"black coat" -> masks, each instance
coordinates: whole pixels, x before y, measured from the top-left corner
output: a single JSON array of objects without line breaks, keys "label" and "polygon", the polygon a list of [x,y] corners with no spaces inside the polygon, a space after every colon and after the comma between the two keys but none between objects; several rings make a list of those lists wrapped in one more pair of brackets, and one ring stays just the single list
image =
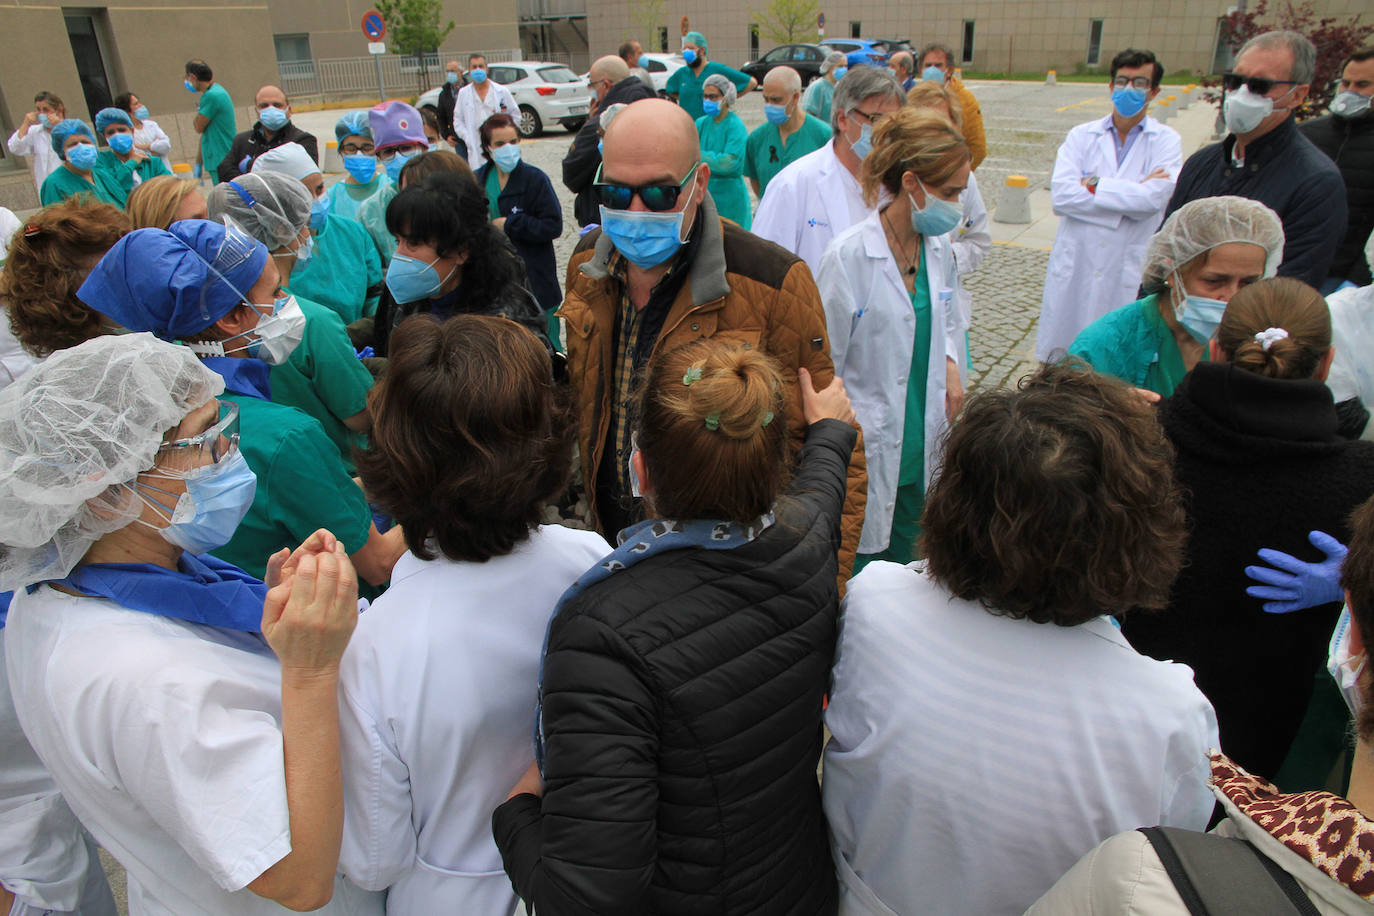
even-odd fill
[{"label": "black coat", "polygon": [[[595,114],[586,120],[575,137],[563,161],[563,181],[566,187],[575,194],[574,215],[580,227],[600,223],[599,209],[593,195],[592,186],[596,172],[602,160],[599,144],[601,138],[598,131],[599,119]],[[597,106],[597,112],[603,111],[615,104],[628,104],[642,99],[655,97],[654,91],[636,76],[630,76],[611,87]]]},{"label": "black coat", "polygon": [[679,549],[652,556],[590,587],[567,603],[552,623],[544,665],[545,796],[520,795],[499,807],[493,817],[494,836],[515,889],[542,916],[771,916],[836,913],[837,889],[816,773],[821,746],[821,713],[835,646],[838,605],[835,579],[847,464],[857,436],[852,427],[831,419],[810,427],[794,484],[778,506],[776,523],[751,542],[729,550]]},{"label": "black coat", "polygon": [[1328,115],[1305,122],[1298,127],[1302,134],[1335,162],[1343,177],[1347,193],[1348,225],[1344,240],[1337,249],[1329,270],[1329,276],[1349,280],[1359,286],[1370,285],[1371,272],[1365,257],[1365,245],[1374,229],[1374,114],[1367,113],[1361,117],[1348,119]]},{"label": "black coat", "polygon": [[315,136],[297,128],[293,122],[289,122],[270,139],[266,135],[260,122],[256,122],[251,129],[237,134],[233,140],[229,151],[217,167],[218,180],[222,182],[231,180],[251,169],[251,160],[248,164],[248,169],[241,169],[240,165],[245,157],[256,157],[266,151],[289,142],[299,143],[315,162],[319,164],[317,141]]},{"label": "black coat", "polygon": [[455,85],[446,83],[440,90],[437,106],[437,118],[441,137],[453,142],[458,139],[453,127],[453,119],[457,94],[467,81],[464,75]]},{"label": "black coat", "polygon": [[1323,557],[1307,540],[1309,530],[1322,530],[1346,543],[1349,513],[1374,493],[1374,443],[1339,439],[1332,396],[1324,383],[1312,380],[1271,380],[1224,363],[1201,362],[1160,406],[1160,419],[1177,452],[1176,477],[1184,489],[1190,529],[1185,566],[1174,587],[1167,610],[1126,614],[1122,630],[1136,649],[1155,658],[1177,660],[1193,668],[1197,684],[1217,710],[1222,750],[1253,774],[1270,779],[1279,768],[1303,718],[1315,674],[1323,664],[1339,603],[1283,615],[1264,613],[1261,600],[1247,596],[1244,566],[1256,564],[1259,548],[1274,548],[1313,562]]},{"label": "black coat", "polygon": [[1200,198],[1231,195],[1253,199],[1273,209],[1282,221],[1286,241],[1277,275],[1293,277],[1319,289],[1328,275],[1329,264],[1346,230],[1346,198],[1344,181],[1334,163],[1299,132],[1290,116],[1271,132],[1247,145],[1244,166],[1237,168],[1231,164],[1231,153],[1236,137],[1231,135],[1194,153],[1184,164],[1164,217],[1186,204]]},{"label": "black coat", "polygon": [[[522,161],[509,175],[506,186],[500,192],[497,203],[500,214],[505,218],[504,231],[525,264],[529,287],[545,312],[561,306],[562,294],[558,278],[553,242],[563,233],[563,218],[560,203],[547,175],[541,170]],[[480,187],[485,190],[487,179],[495,164],[488,162],[475,173]]]}]

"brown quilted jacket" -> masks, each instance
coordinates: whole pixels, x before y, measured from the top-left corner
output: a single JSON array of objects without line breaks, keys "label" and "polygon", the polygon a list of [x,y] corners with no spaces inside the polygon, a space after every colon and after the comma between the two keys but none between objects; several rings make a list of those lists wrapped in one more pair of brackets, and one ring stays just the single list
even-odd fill
[{"label": "brown quilted jacket", "polygon": [[[708,194],[699,211],[703,234],[688,274],[669,311],[650,357],[700,338],[718,339],[761,349],[780,362],[784,375],[791,456],[795,461],[807,434],[796,383],[798,367],[807,367],[817,387],[828,385],[834,377],[823,307],[808,266],[795,255],[720,218]],[[612,336],[619,299],[617,283],[607,269],[614,250],[609,238],[594,229],[582,239],[569,263],[565,299],[558,314],[565,319],[569,376],[577,399],[579,448],[589,507],[595,516],[596,501],[592,493],[609,429],[613,374]],[[841,583],[849,576],[859,539],[867,493],[866,465],[861,434],[849,466],[839,562]]]}]

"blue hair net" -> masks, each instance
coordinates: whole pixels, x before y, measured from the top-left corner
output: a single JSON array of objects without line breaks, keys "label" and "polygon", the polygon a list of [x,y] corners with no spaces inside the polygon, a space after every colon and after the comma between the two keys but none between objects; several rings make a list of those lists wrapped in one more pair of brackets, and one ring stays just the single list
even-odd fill
[{"label": "blue hair net", "polygon": [[73,134],[83,134],[89,138],[94,145],[96,138],[91,128],[82,120],[75,118],[68,118],[63,120],[51,129],[52,145],[54,150],[62,160],[66,160],[64,148],[67,139]]},{"label": "blue hair net", "polygon": [[169,231],[153,228],[137,230],[125,236],[101,259],[77,293],[82,302],[131,331],[150,331],[163,340],[189,339],[223,317],[244,300],[247,292],[259,279],[269,256],[266,247],[248,237],[239,228],[206,220],[185,220],[174,223]]},{"label": "blue hair net", "polygon": [[348,112],[337,120],[335,128],[336,140],[341,143],[346,137],[353,135],[365,136],[371,139],[373,134],[369,121],[369,116],[367,110],[356,110]]},{"label": "blue hair net", "polygon": [[123,124],[133,130],[132,120],[128,114],[120,109],[111,107],[102,109],[96,114],[95,127],[97,133],[103,138],[106,127],[113,123]]}]

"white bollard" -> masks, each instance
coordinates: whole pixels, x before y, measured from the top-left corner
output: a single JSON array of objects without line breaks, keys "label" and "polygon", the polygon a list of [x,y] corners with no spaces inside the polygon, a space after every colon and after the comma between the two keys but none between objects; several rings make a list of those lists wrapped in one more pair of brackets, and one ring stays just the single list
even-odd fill
[{"label": "white bollard", "polygon": [[1045,85],[1057,85],[1057,71],[1052,69],[1048,70],[1045,82]]},{"label": "white bollard", "polygon": [[324,159],[322,163],[323,171],[331,174],[344,172],[343,164],[339,154],[337,141],[327,141]]},{"label": "white bollard", "polygon": [[1174,114],[1174,110],[1168,99],[1161,99],[1155,103],[1154,115],[1157,121],[1161,123],[1167,122]]},{"label": "white bollard", "polygon": [[1032,222],[1029,201],[1030,191],[1028,177],[1024,175],[1007,175],[1005,186],[998,199],[994,220],[1001,223],[1018,224],[1028,224]]}]

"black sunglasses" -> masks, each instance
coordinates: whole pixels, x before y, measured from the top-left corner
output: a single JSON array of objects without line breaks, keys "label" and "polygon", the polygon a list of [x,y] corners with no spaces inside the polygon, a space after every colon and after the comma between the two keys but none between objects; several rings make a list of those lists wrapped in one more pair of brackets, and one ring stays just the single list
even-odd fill
[{"label": "black sunglasses", "polygon": [[1224,89],[1229,92],[1235,92],[1243,85],[1249,88],[1251,92],[1262,96],[1266,95],[1277,85],[1297,85],[1297,81],[1287,80],[1276,80],[1260,77],[1250,77],[1230,72],[1222,74],[1222,84]]},{"label": "black sunglasses", "polygon": [[676,184],[659,184],[639,186],[629,186],[601,181],[602,166],[598,166],[593,186],[599,203],[613,210],[625,210],[631,206],[634,196],[638,195],[646,207],[651,211],[660,212],[671,210],[676,206],[683,188],[692,179],[701,162],[697,162],[687,174],[681,182]]}]

